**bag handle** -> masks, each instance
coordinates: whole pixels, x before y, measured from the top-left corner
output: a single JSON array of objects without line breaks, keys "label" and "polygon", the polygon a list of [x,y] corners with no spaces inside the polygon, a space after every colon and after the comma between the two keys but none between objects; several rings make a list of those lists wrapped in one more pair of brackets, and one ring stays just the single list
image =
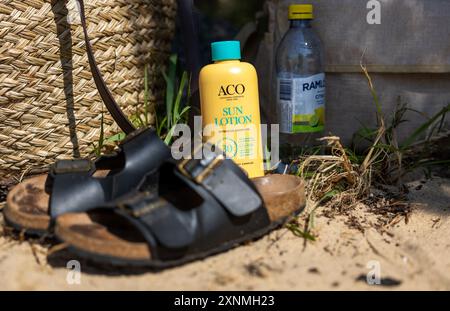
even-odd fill
[{"label": "bag handle", "polygon": [[[87,54],[93,78],[100,95],[105,105],[115,121],[125,134],[129,134],[136,130],[136,129],[123,112],[120,107],[114,99],[103,78],[97,65],[88,36],[86,19],[85,14],[84,0],[77,0],[79,5],[81,23],[83,30]],[[193,9],[194,7],[193,0],[177,0],[179,7],[180,19],[182,23],[182,32],[186,40],[187,50],[186,48],[188,66],[192,75],[193,85],[191,85],[191,92],[196,92],[198,89],[198,77],[200,69],[198,32],[193,14]]]},{"label": "bag handle", "polygon": [[129,134],[136,130],[136,129],[123,112],[122,110],[114,99],[103,78],[97,65],[88,36],[87,29],[85,13],[83,0],[77,0],[79,4],[81,24],[83,29],[86,48],[86,50],[93,78],[99,93],[105,105],[115,121],[121,129],[125,134]]}]

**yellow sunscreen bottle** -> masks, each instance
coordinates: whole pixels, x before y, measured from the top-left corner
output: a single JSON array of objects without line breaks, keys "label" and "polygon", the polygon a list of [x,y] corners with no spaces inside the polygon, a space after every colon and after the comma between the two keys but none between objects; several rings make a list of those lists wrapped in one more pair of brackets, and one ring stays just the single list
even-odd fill
[{"label": "yellow sunscreen bottle", "polygon": [[247,172],[250,178],[264,176],[261,136],[260,113],[259,106],[258,83],[256,70],[250,63],[241,62],[240,41],[222,41],[211,43],[213,63],[202,68],[199,79],[201,108],[205,140],[222,149],[228,158],[232,159]]}]

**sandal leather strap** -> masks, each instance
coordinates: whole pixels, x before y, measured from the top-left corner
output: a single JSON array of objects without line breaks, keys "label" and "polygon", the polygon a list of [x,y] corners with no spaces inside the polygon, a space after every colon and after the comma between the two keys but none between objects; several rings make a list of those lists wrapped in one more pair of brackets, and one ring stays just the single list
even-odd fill
[{"label": "sandal leather strap", "polygon": [[[261,199],[258,193],[245,182],[248,178],[243,179],[236,175],[235,171],[231,169],[226,165],[222,165],[226,162],[231,160],[225,160],[222,155],[213,154],[210,158],[200,160],[194,159],[183,160],[178,166],[178,170],[187,178],[196,182],[201,185],[207,190],[231,213],[236,216],[243,216],[256,210],[261,204]],[[244,203],[241,198],[246,198]]]},{"label": "sandal leather strap", "polygon": [[[101,157],[95,162],[85,159],[57,161],[50,169],[46,184],[47,191],[51,193],[50,202],[50,214],[52,218],[67,212],[81,212],[100,205],[119,197],[137,188],[147,175],[156,174],[159,167],[170,155],[170,150],[158,137],[152,128],[132,133],[119,147],[119,151],[115,155]],[[111,170],[106,177],[96,177],[92,175],[99,169],[106,169]]]},{"label": "sandal leather strap", "polygon": [[[168,162],[162,165],[160,176],[160,196],[156,197],[141,193],[133,195],[128,199],[120,203],[114,211],[127,218],[143,235],[151,250],[153,260],[159,261],[176,260],[191,255],[205,254],[219,247],[241,239],[269,226],[270,220],[262,200],[245,175],[239,173],[240,168],[230,160],[223,160],[203,182],[199,183],[188,177],[179,171],[176,164]],[[222,182],[230,185],[230,189],[223,189],[219,186]],[[219,195],[217,191],[225,191],[224,195]],[[224,196],[233,196],[225,200]],[[230,171],[230,175],[222,174]]]},{"label": "sandal leather strap", "polygon": [[149,194],[140,193],[122,201],[117,206],[116,212],[126,215],[139,220],[140,224],[144,226],[144,231],[148,231],[147,236],[150,232],[159,244],[171,249],[178,249],[187,247],[194,242],[195,232],[196,228],[195,223],[191,223],[191,219],[196,219],[193,216],[194,210],[181,212],[171,203],[156,194],[147,195]]}]

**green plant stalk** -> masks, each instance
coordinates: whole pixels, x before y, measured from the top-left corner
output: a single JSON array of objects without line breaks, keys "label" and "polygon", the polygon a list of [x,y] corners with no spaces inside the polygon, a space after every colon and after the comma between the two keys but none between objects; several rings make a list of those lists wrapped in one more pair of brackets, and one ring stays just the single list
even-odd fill
[{"label": "green plant stalk", "polygon": [[149,112],[149,108],[148,106],[149,102],[148,97],[149,93],[148,80],[148,64],[145,64],[144,71],[144,110],[145,126],[146,128],[149,124],[148,116]]},{"label": "green plant stalk", "polygon": [[298,225],[294,224],[287,224],[286,227],[289,230],[296,236],[299,237],[306,239],[304,240],[316,241],[316,239],[311,233],[304,231],[301,230]]},{"label": "green plant stalk", "polygon": [[164,78],[166,82],[166,103],[167,123],[168,121],[167,127],[170,129],[172,126],[171,121],[172,123],[172,115],[174,100],[175,87],[176,75],[177,59],[177,55],[174,54],[169,57],[169,65],[168,74],[162,72]]}]

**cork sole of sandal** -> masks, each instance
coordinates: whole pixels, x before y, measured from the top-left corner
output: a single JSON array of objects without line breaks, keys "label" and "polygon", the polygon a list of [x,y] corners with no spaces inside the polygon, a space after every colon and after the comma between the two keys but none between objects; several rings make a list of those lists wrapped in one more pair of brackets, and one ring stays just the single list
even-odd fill
[{"label": "cork sole of sandal", "polygon": [[298,177],[290,175],[270,175],[266,177],[258,178],[253,181],[263,197],[271,222],[269,226],[235,240],[224,243],[206,252],[190,255],[177,260],[167,261],[160,261],[152,259],[151,253],[146,243],[138,231],[125,221],[112,213],[98,211],[86,213],[66,214],[57,218],[55,232],[58,238],[68,245],[69,249],[79,256],[99,262],[116,265],[131,266],[144,266],[159,269],[180,265],[195,260],[201,259],[211,255],[225,251],[245,242],[253,240],[262,236],[281,225],[290,217],[301,212],[305,205],[304,182]]},{"label": "cork sole of sandal", "polygon": [[[26,179],[11,189],[7,196],[6,206],[3,211],[5,220],[7,224],[18,230],[23,230],[28,234],[41,236],[48,233],[51,226],[51,219],[49,211],[50,194],[45,191],[45,187],[47,175],[40,175]],[[104,177],[110,172],[107,170],[99,170],[93,176],[100,178]]]},{"label": "cork sole of sandal", "polygon": [[40,175],[25,180],[21,183],[12,188],[12,189],[7,196],[7,203],[3,211],[6,223],[19,230],[25,230],[27,233],[40,235],[46,233],[50,225],[50,218],[48,209],[49,201],[49,194],[45,192],[45,184],[47,175]]}]

